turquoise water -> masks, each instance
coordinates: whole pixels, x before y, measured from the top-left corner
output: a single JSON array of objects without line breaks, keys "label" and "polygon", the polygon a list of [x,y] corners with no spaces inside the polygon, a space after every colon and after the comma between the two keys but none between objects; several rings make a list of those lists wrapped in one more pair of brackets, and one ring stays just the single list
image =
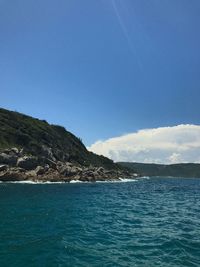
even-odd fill
[{"label": "turquoise water", "polygon": [[200,179],[150,178],[152,179],[142,179],[136,182],[118,183],[74,184],[10,184],[0,183],[0,266],[4,267],[59,266],[81,267],[100,266],[116,267],[121,266],[146,266],[150,267],[161,266],[200,266]]}]

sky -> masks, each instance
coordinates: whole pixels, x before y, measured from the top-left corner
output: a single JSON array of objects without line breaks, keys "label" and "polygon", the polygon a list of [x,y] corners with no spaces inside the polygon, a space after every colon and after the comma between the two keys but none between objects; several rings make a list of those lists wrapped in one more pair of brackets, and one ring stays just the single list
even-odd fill
[{"label": "sky", "polygon": [[[49,123],[62,125],[67,129],[82,139],[85,145],[91,150],[100,154],[108,155],[115,160],[166,162],[187,161],[197,161],[198,142],[194,142],[197,150],[189,159],[185,159],[177,148],[167,154],[164,146],[160,154],[139,156],[135,152],[129,153],[136,146],[134,137],[125,152],[128,157],[114,155],[124,141],[124,136],[135,135],[139,134],[146,129],[160,133],[161,129],[170,129],[170,134],[179,138],[179,132],[174,133],[175,127],[182,127],[181,132],[187,130],[184,136],[186,145],[188,136],[196,134],[196,127],[200,124],[199,120],[200,108],[199,102],[200,96],[200,15],[200,0],[56,0],[0,0],[0,106],[11,110],[15,110],[42,119],[46,119]],[[104,145],[115,137],[121,140],[113,155],[113,149],[108,145],[106,151]],[[146,139],[141,139],[142,144],[146,143]],[[142,149],[150,149],[143,145]],[[167,142],[167,136],[162,142]]]}]

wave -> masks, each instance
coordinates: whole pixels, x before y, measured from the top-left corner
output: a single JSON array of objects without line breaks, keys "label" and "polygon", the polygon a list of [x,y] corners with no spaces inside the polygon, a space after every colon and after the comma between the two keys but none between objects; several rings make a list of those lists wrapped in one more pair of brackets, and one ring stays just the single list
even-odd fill
[{"label": "wave", "polygon": [[[114,180],[97,181],[94,183],[115,183],[130,182],[136,182],[139,180],[135,179],[131,179],[121,178],[120,179],[116,180],[118,179]],[[76,180],[72,180],[68,183],[90,183],[90,184],[94,182],[84,181]]]},{"label": "wave", "polygon": [[[64,182],[62,181],[58,182],[44,181],[46,182],[38,181],[34,181],[29,180],[25,181],[0,181],[0,183],[18,184],[68,184],[68,183],[68,182]],[[96,181],[96,183],[120,183],[133,182],[137,182],[141,179],[149,179],[149,177],[139,177],[141,178],[136,178],[132,179],[128,178],[121,178],[114,180]],[[69,182],[71,184],[78,183],[91,183],[93,182],[85,181],[76,180],[72,180]]]},{"label": "wave", "polygon": [[86,183],[88,182],[84,182],[79,180],[72,180],[68,183]]},{"label": "wave", "polygon": [[151,178],[148,176],[143,176],[138,179],[145,179],[149,180]]},{"label": "wave", "polygon": [[26,181],[0,181],[0,183],[4,183],[8,184],[6,183],[13,184],[61,184],[66,182],[52,182],[48,181],[44,182],[40,181],[34,181],[28,180]]},{"label": "wave", "polygon": [[124,178],[120,178],[119,182],[138,182],[139,180],[140,179],[136,179]]}]

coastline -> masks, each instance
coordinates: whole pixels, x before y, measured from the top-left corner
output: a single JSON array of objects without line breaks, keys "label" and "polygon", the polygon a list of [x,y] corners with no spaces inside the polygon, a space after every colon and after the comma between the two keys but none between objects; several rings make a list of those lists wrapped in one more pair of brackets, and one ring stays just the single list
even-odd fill
[{"label": "coastline", "polygon": [[121,177],[129,179],[134,179],[139,177],[139,174],[131,173],[125,169],[106,169],[102,167],[91,166],[84,166],[79,164],[66,161],[60,161],[52,160],[52,158],[42,156],[35,156],[25,153],[22,148],[20,151],[17,147],[5,150],[0,153],[0,181],[5,182],[18,182],[22,181],[27,182],[39,182],[43,183],[48,182],[61,182],[65,183],[76,182],[85,182],[108,181],[120,181]]},{"label": "coastline", "polygon": [[[142,180],[143,178],[143,177],[138,178],[140,179],[136,178],[132,178],[126,179],[128,178],[122,178],[110,180],[105,180],[103,181],[97,180],[93,182],[88,181],[72,180],[68,182],[58,181],[60,182],[46,181],[34,181],[30,180],[14,181],[0,181],[0,184],[19,184],[36,185],[45,185],[62,184],[88,184],[95,183],[99,184],[110,183],[121,183],[138,182],[141,178]],[[143,179],[149,179],[150,178],[145,178]]]}]

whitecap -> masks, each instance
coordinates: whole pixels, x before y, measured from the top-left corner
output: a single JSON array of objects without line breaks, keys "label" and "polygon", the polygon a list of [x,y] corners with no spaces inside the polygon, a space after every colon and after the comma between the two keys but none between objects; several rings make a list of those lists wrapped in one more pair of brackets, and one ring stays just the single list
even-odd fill
[{"label": "whitecap", "polygon": [[[27,180],[25,181],[0,181],[0,183],[18,184],[65,184],[69,182],[57,181],[59,182],[47,181],[35,181]],[[141,178],[144,179],[150,179],[147,177],[140,177],[139,179],[133,178],[135,179],[125,178],[121,178],[114,180],[96,181],[95,182],[98,183],[119,183],[132,182],[136,182],[140,180]],[[75,183],[93,183],[93,182],[85,181],[76,180],[72,180],[68,183],[74,184]]]},{"label": "whitecap", "polygon": [[38,183],[30,180],[26,180],[28,181],[4,181],[6,182],[2,181],[4,183],[8,183],[11,184],[9,183],[14,184],[34,184]]},{"label": "whitecap", "polygon": [[4,183],[15,184],[61,184],[66,182],[54,182],[48,181],[44,182],[40,181],[35,181],[27,180],[25,181],[7,181],[3,182],[5,181],[0,181],[0,183]]},{"label": "whitecap", "polygon": [[68,183],[85,183],[85,182],[78,180],[72,180]]},{"label": "whitecap", "polygon": [[138,179],[124,178],[120,178],[120,182],[135,182],[140,181]]}]

